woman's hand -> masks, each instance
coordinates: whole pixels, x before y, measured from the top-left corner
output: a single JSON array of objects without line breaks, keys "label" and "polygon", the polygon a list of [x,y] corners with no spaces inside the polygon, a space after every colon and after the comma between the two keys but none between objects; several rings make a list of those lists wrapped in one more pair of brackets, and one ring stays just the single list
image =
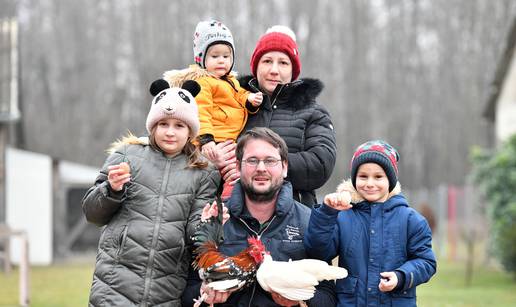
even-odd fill
[{"label": "woman's hand", "polygon": [[108,166],[108,181],[112,190],[115,191],[121,191],[124,184],[130,181],[130,168],[127,162],[122,162],[121,164]]},{"label": "woman's hand", "polygon": [[212,161],[219,170],[221,170],[229,164],[236,161],[235,155],[236,143],[231,140],[226,140],[226,141],[218,143],[215,147],[219,154],[216,160]]},{"label": "woman's hand", "polygon": [[[218,215],[218,209],[216,201],[214,201],[211,205],[207,203],[203,209],[201,216],[201,221],[205,222],[207,220],[212,217],[217,217]],[[223,212],[222,217],[223,215],[223,219],[222,223],[225,224],[226,221],[229,220],[230,216],[228,210],[228,208],[223,204],[222,203]]]},{"label": "woman's hand", "polygon": [[236,144],[231,140],[227,140],[227,141],[219,143],[216,145],[219,155],[217,160],[212,161],[216,166],[219,170],[222,176],[224,181],[228,183],[233,186],[240,177],[240,174],[236,166],[236,158],[235,154]]},{"label": "woman's hand", "polygon": [[351,196],[350,192],[346,191],[341,191],[343,192],[338,192],[329,194],[324,197],[324,204],[337,210],[348,210],[352,208],[351,201]]},{"label": "woman's hand", "polygon": [[218,149],[215,142],[213,141],[212,141],[202,145],[201,150],[202,154],[206,157],[212,162],[213,162],[219,159],[219,154]]}]

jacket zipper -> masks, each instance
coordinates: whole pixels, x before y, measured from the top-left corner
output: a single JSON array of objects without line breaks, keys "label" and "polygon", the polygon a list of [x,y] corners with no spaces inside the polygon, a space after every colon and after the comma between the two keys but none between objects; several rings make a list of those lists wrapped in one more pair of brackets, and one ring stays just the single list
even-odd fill
[{"label": "jacket zipper", "polygon": [[281,86],[278,92],[275,96],[271,104],[271,107],[274,111],[274,108],[273,108],[276,102],[276,101],[283,89],[286,85],[281,85]]},{"label": "jacket zipper", "polygon": [[[259,232],[259,233],[255,231],[241,218],[238,219],[246,226],[246,227],[249,231],[256,235],[258,239],[260,239],[262,234],[267,230],[272,223],[276,217],[276,215],[273,216],[273,217],[265,228]],[[249,301],[248,307],[251,307],[251,304],[254,298],[254,296],[256,288],[256,281],[253,285],[253,289]]]},{"label": "jacket zipper", "polygon": [[123,250],[125,246],[126,238],[128,230],[128,226],[126,225],[125,225],[119,239],[119,246],[118,250],[116,254],[116,260],[119,261],[120,259],[120,255]]},{"label": "jacket zipper", "polygon": [[163,177],[164,177],[160,190],[158,205],[158,208],[154,225],[152,241],[150,248],[149,258],[148,258],[145,277],[144,288],[144,293],[142,299],[142,306],[148,306],[146,301],[150,290],[150,286],[152,270],[152,266],[156,250],[155,251],[155,246],[157,242],[159,231],[161,224],[161,215],[163,207],[164,199],[164,193],[168,184],[170,166],[172,161],[168,158],[167,160]]},{"label": "jacket zipper", "polygon": [[276,217],[276,215],[273,216],[273,217],[265,228],[259,232],[259,233],[255,231],[241,218],[238,219],[246,226],[246,227],[249,231],[256,235],[258,239],[260,239],[262,234],[267,230],[272,223]]}]

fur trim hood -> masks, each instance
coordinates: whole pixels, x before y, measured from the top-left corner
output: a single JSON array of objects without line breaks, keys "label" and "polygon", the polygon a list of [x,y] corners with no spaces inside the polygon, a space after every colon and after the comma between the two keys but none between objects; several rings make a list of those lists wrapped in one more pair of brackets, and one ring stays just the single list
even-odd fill
[{"label": "fur trim hood", "polygon": [[[339,184],[336,191],[338,192],[347,191],[351,194],[351,203],[356,204],[361,202],[365,200],[362,196],[361,197],[355,188],[354,188],[352,184],[351,179],[346,179],[348,180],[344,180],[341,184]],[[396,184],[396,185],[392,191],[389,194],[387,199],[389,199],[392,197],[401,193],[401,186],[399,182],[399,180]]]},{"label": "fur trim hood", "polygon": [[149,145],[149,141],[148,137],[138,137],[133,134],[130,131],[127,136],[122,137],[122,139],[117,139],[115,142],[111,143],[110,147],[106,150],[108,154],[112,154],[125,145],[140,145],[147,146]]},{"label": "fur trim hood", "polygon": [[[296,80],[288,84],[289,85],[288,89],[282,90],[280,100],[283,96],[288,97],[289,104],[296,106],[303,106],[315,103],[315,99],[317,98],[324,88],[324,84],[318,79],[310,78],[304,78],[302,79]],[[250,75],[246,75],[238,78],[241,87],[248,91],[255,92],[259,91],[257,79]]]},{"label": "fur trim hood", "polygon": [[[192,64],[187,68],[179,70],[171,70],[163,72],[163,79],[167,81],[171,87],[181,87],[185,81],[190,80],[197,80],[203,77],[214,77],[207,70],[202,68],[196,64]],[[229,74],[230,78],[231,77],[237,78],[237,73],[232,70]]]}]

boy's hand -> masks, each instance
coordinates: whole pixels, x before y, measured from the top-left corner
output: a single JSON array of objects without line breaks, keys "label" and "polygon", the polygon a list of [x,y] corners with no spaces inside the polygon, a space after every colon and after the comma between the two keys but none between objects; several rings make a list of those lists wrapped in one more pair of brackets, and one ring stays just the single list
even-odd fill
[{"label": "boy's hand", "polygon": [[124,184],[130,181],[130,168],[127,162],[122,162],[121,164],[108,166],[108,181],[110,185],[112,190],[117,191],[121,191]]},{"label": "boy's hand", "polygon": [[261,105],[263,100],[263,94],[262,92],[259,92],[255,93],[250,93],[248,97],[248,101],[255,107],[257,107]]},{"label": "boy's hand", "polygon": [[216,147],[216,143],[213,141],[203,144],[201,150],[203,155],[209,159],[212,162],[218,159],[219,156],[218,151]]},{"label": "boy's hand", "polygon": [[389,271],[391,272],[384,272],[380,273],[381,277],[379,285],[379,290],[382,292],[388,292],[393,290],[397,285],[398,281],[397,276],[395,272]]},{"label": "boy's hand", "polygon": [[347,191],[341,191],[343,192],[338,192],[329,194],[324,197],[324,204],[337,210],[349,210],[353,206],[350,204],[351,200],[351,194]]}]

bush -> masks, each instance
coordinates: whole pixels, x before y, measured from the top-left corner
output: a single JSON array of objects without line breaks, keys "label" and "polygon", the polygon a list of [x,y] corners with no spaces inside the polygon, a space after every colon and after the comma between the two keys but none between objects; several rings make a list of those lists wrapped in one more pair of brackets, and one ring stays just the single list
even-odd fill
[{"label": "bush", "polygon": [[492,221],[495,252],[505,269],[516,277],[516,134],[511,137],[497,149],[491,152],[476,147],[472,152],[472,160],[474,165],[473,172],[473,179],[479,186],[483,192],[488,203],[488,209],[489,215]]}]

